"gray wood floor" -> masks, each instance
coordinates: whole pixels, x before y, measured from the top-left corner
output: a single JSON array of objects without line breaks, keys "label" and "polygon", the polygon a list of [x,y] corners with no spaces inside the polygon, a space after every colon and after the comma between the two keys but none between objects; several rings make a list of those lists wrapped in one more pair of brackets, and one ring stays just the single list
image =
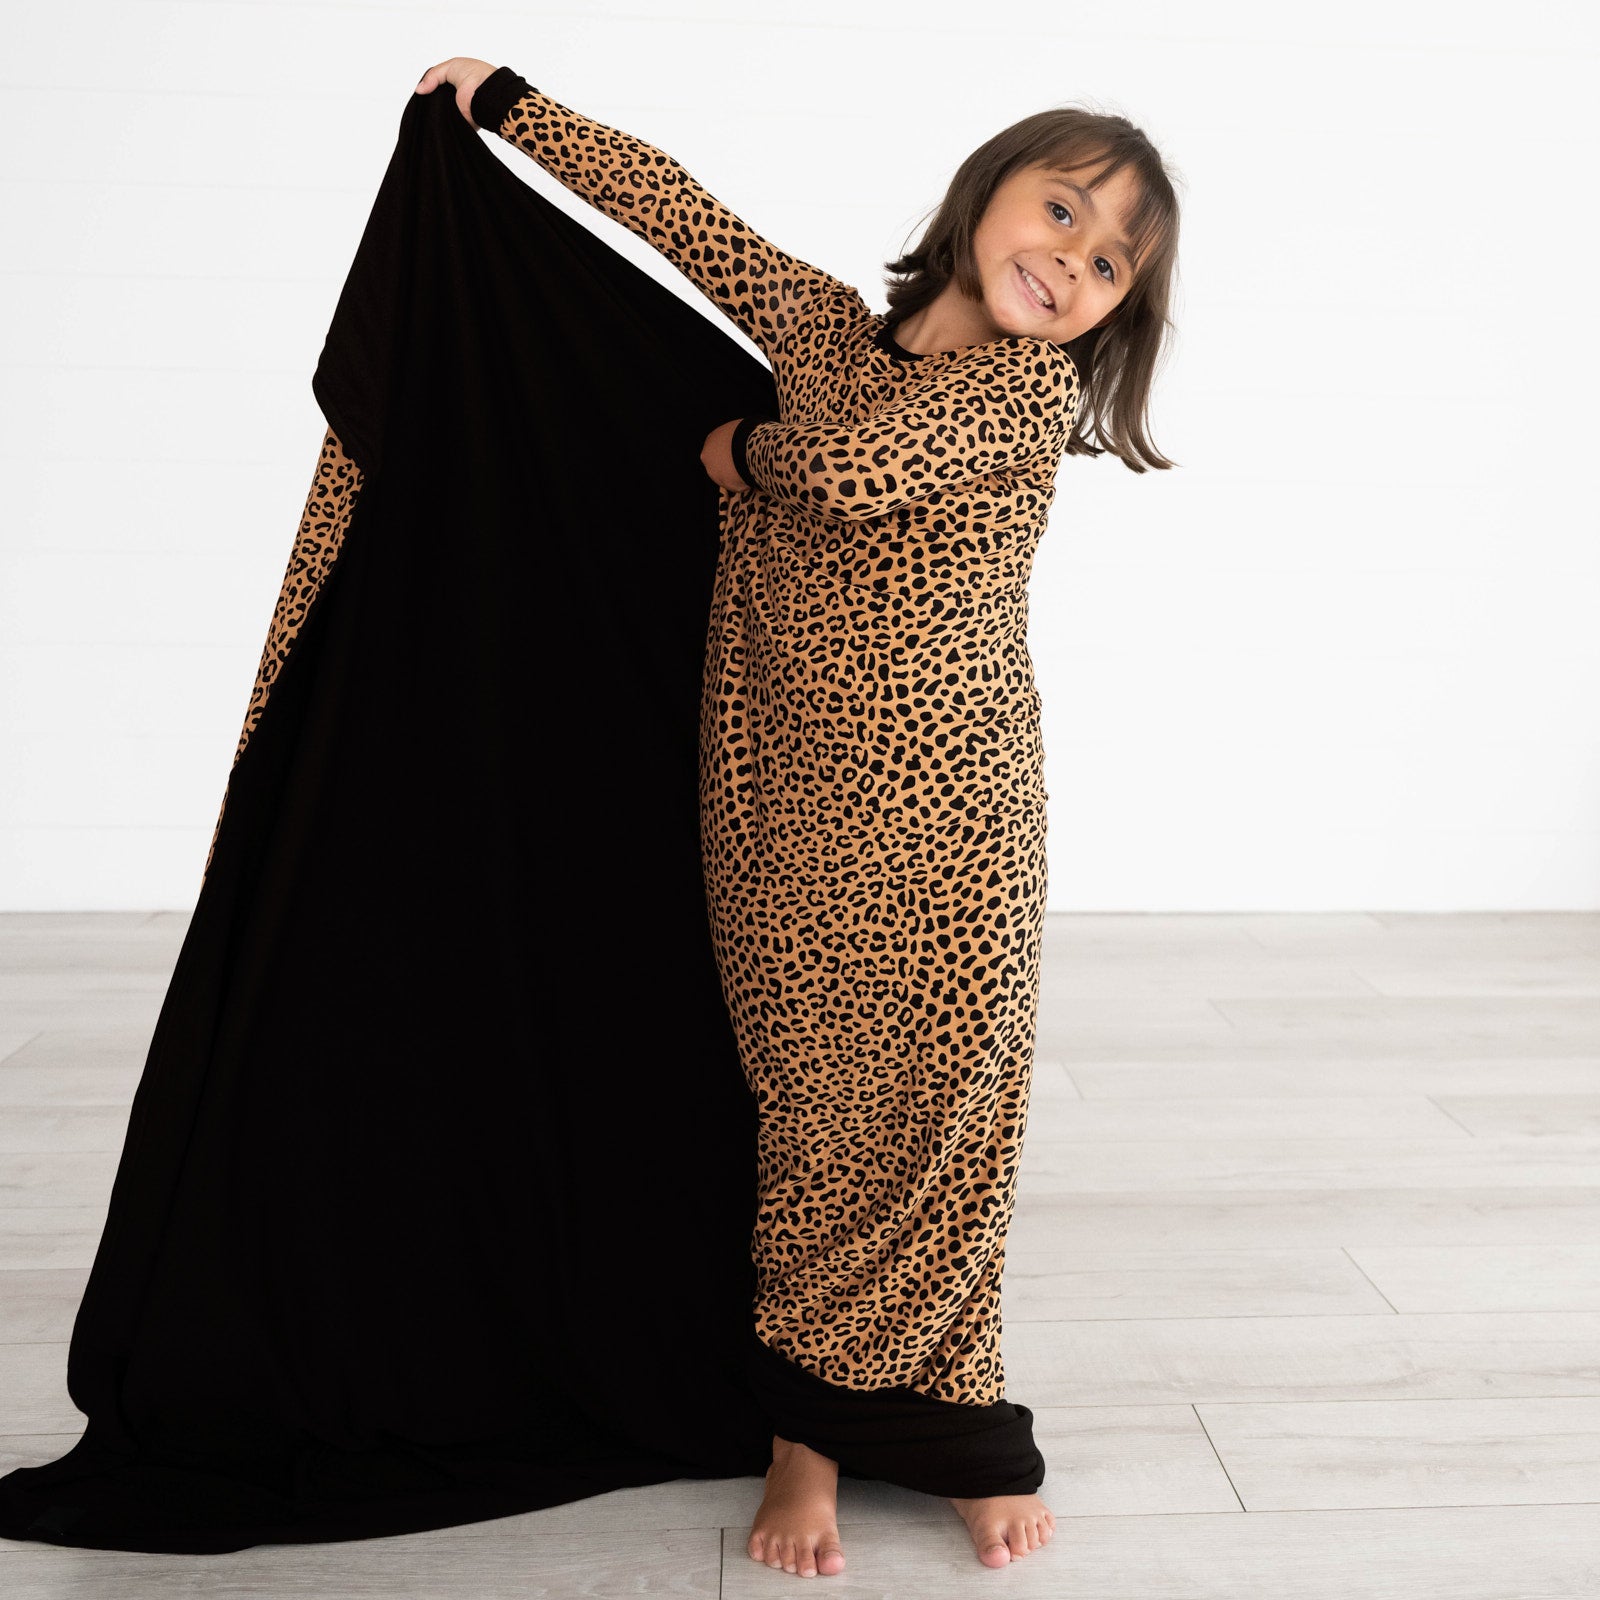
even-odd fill
[{"label": "gray wood floor", "polygon": [[[845,1573],[806,1581],[756,1564],[743,1552],[759,1482],[666,1484],[481,1524],[400,1538],[181,1557],[80,1551],[0,1540],[0,1592],[11,1599],[211,1592],[269,1596],[750,1596],[788,1593],[802,1580],[851,1595],[956,1600],[987,1593],[1111,1600],[1594,1600],[1600,1575],[1600,915],[1051,916],[1035,1086],[1003,1301],[1009,1394],[1033,1407],[1050,1474],[1040,1492],[1059,1518],[1055,1541],[1004,1569],[983,1569],[948,1503],[881,1485],[841,1484]],[[66,1341],[100,1231],[130,1102],[187,915],[0,915],[0,1471],[61,1455],[82,1428],[64,1384]]]}]

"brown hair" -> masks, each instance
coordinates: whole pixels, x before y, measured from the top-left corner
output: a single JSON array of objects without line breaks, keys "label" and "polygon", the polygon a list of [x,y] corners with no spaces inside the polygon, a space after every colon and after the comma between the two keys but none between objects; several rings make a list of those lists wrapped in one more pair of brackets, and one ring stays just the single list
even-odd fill
[{"label": "brown hair", "polygon": [[[934,300],[952,279],[968,298],[981,300],[982,290],[972,253],[972,238],[996,188],[1016,170],[1040,165],[1073,168],[1105,163],[1084,185],[1093,190],[1123,167],[1132,167],[1140,197],[1127,221],[1135,260],[1133,281],[1107,322],[1062,345],[1078,367],[1082,389],[1078,417],[1066,447],[1067,454],[1114,454],[1135,473],[1176,464],[1156,451],[1148,437],[1148,405],[1157,360],[1171,324],[1169,310],[1178,236],[1178,203],[1162,158],[1142,130],[1124,117],[1068,106],[1035,113],[1009,126],[973,151],[960,165],[915,248],[884,266],[897,279],[887,287],[889,329]],[[1091,424],[1101,445],[1090,444],[1084,433]]]}]

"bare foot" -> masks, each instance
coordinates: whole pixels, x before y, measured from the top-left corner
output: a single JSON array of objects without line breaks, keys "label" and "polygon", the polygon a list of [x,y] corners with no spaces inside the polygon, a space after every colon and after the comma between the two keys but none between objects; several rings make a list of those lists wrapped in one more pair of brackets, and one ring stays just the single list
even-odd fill
[{"label": "bare foot", "polygon": [[951,1497],[951,1502],[965,1520],[980,1560],[987,1567],[1000,1567],[1042,1545],[1053,1536],[1056,1519],[1037,1494],[1026,1494],[965,1499]]},{"label": "bare foot", "polygon": [[806,1577],[837,1574],[845,1564],[837,1527],[837,1462],[798,1443],[773,1436],[773,1461],[767,1470],[765,1495],[755,1517],[746,1550],[754,1560]]}]

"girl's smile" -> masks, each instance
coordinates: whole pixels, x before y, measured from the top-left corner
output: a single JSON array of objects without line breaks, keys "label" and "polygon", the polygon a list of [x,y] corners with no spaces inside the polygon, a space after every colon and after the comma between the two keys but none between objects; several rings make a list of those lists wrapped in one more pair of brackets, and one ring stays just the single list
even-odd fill
[{"label": "girl's smile", "polygon": [[1056,308],[1054,300],[1047,287],[1018,263],[1017,268],[1025,297],[1033,307],[1053,314]]}]

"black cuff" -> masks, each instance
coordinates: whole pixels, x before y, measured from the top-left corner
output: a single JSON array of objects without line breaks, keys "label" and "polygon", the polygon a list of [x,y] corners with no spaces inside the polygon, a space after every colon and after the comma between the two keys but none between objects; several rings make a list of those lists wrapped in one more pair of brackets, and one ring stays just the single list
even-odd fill
[{"label": "black cuff", "polygon": [[511,107],[533,88],[509,66],[499,66],[479,84],[472,96],[470,107],[472,121],[481,130],[497,133]]},{"label": "black cuff", "polygon": [[755,487],[747,463],[745,451],[748,435],[755,426],[764,421],[777,421],[776,417],[758,415],[743,417],[730,438],[730,451],[736,472],[747,486]]}]

